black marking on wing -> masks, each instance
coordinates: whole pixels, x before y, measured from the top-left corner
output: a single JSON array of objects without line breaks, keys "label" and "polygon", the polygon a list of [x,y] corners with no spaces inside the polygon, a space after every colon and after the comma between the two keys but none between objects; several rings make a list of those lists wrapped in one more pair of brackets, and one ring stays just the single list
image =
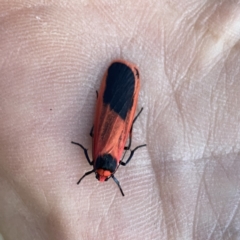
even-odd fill
[{"label": "black marking on wing", "polygon": [[119,62],[115,62],[109,67],[106,82],[106,87],[103,96],[103,100],[104,104],[109,104],[111,109],[115,111],[123,120],[125,120],[128,112],[132,107],[133,103],[133,97],[135,85],[135,79],[133,71],[125,64]]}]

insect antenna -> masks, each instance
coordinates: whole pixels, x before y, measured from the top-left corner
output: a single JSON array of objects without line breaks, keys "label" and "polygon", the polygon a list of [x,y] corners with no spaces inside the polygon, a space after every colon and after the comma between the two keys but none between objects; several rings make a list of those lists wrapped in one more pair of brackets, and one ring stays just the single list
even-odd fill
[{"label": "insect antenna", "polygon": [[83,178],[90,174],[94,172],[94,169],[90,171],[85,173],[79,180],[77,183],[78,185],[80,183]]},{"label": "insect antenna", "polygon": [[119,182],[115,177],[114,175],[111,176],[115,182],[118,186],[120,191],[121,191],[122,196],[125,196]]}]

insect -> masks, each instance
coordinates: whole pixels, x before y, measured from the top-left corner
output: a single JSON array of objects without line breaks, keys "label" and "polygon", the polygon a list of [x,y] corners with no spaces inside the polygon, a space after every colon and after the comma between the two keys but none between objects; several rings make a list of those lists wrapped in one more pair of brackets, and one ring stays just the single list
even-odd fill
[{"label": "insect", "polygon": [[[137,118],[143,110],[143,107],[134,119],[134,117],[137,105],[138,96],[140,88],[140,79],[139,72],[136,66],[133,64],[123,60],[113,61],[104,75],[101,85],[99,93],[97,91],[97,100],[94,124],[89,135],[92,137],[92,149],[93,160],[90,160],[87,149],[80,144],[75,142],[70,142],[79,146],[83,149],[84,153],[89,164],[93,166],[92,170],[85,173],[76,184],[79,184],[83,178],[92,173],[95,172],[96,178],[101,182],[107,181],[111,177],[118,186],[121,192],[122,196],[124,196],[120,183],[114,175],[120,165],[126,166],[132,158],[136,150],[147,145],[145,144],[137,146],[135,149],[131,150],[132,134],[133,125]],[[124,162],[122,157],[126,156],[122,152],[129,150],[130,154],[127,160]],[[125,146],[128,139],[129,139],[128,146]]]}]

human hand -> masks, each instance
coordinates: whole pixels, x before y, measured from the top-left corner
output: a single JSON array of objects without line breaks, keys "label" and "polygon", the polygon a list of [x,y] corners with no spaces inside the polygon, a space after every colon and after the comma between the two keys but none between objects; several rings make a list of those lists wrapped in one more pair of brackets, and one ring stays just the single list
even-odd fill
[{"label": "human hand", "polygon": [[[239,153],[240,140],[239,129],[240,90],[239,77],[239,5],[227,1],[189,2],[183,1],[143,2],[129,1],[125,2],[81,1],[50,3],[10,1],[0,6],[1,21],[0,118],[0,231],[5,239],[41,240],[52,239],[168,239],[238,239],[240,234],[239,227],[240,158]],[[145,109],[134,126],[132,146],[147,143],[147,148],[138,150],[127,167],[120,167],[116,174],[125,194],[123,198],[113,180],[102,184],[92,176],[87,177],[80,185],[75,185],[79,178],[90,169],[82,151],[70,143],[73,139],[91,150],[89,132],[92,125],[96,97],[95,92],[99,86],[104,72],[112,60],[122,58],[137,64],[140,70],[141,86],[138,106]]]}]

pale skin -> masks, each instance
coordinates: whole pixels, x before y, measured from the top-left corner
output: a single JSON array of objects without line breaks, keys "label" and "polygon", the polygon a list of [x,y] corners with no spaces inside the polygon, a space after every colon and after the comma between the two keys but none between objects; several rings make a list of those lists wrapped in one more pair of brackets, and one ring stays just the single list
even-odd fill
[{"label": "pale skin", "polygon": [[[239,41],[240,1],[174,1],[61,1],[42,4],[38,1],[4,1],[0,6],[0,211],[0,232],[4,239],[42,240],[115,239],[240,239],[240,214],[239,210],[240,188],[240,67],[240,48]],[[121,184],[125,197],[121,193],[112,179],[103,183],[98,182],[93,174],[88,176],[79,185],[75,184],[83,174],[91,169],[81,149],[69,142],[76,141],[87,147],[91,158],[91,138],[89,134],[92,124],[96,97],[95,92],[98,88],[105,70],[112,60],[121,58],[133,62],[140,68],[141,86],[137,110],[144,109],[134,126],[132,148],[145,143],[148,147],[139,149],[126,167],[120,166],[115,176]]]}]

